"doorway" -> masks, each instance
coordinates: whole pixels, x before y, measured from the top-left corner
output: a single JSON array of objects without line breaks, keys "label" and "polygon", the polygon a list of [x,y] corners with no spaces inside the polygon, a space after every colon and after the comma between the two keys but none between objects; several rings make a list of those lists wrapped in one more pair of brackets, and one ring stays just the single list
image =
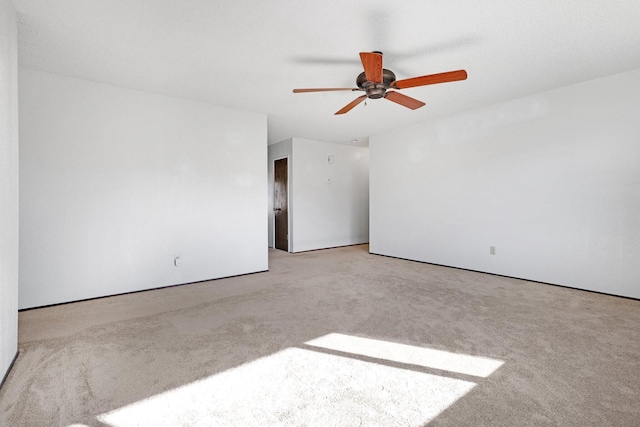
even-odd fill
[{"label": "doorway", "polygon": [[288,192],[288,157],[274,161],[274,203],[273,207],[274,215],[274,247],[288,252]]}]

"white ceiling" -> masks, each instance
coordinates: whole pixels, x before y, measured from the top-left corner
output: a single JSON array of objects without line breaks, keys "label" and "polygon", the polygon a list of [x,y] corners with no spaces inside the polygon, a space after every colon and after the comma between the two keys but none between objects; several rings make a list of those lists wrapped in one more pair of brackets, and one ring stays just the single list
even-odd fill
[{"label": "white ceiling", "polygon": [[[542,0],[534,1],[488,0],[466,1],[312,0],[13,0],[19,14],[19,60],[21,66],[137,89],[263,113],[268,115],[269,144],[294,136],[331,142],[366,141],[369,135],[436,117],[640,67],[640,0]],[[470,76],[466,81],[406,89],[402,93],[426,102],[426,106],[414,111],[383,99],[367,101],[343,116],[332,115],[362,92],[292,93],[293,88],[322,87],[354,87],[357,75],[363,70],[357,53],[376,50],[384,52],[384,66],[394,71],[398,79],[465,68]]]}]

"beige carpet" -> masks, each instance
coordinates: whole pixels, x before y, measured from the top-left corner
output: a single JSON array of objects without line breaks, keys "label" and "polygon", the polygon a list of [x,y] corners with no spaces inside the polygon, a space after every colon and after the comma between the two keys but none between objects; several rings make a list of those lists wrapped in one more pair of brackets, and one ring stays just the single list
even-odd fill
[{"label": "beige carpet", "polygon": [[298,254],[270,251],[270,272],[21,312],[19,317],[21,354],[0,393],[0,426],[469,426],[640,426],[640,301],[621,298],[372,255],[365,245]]}]

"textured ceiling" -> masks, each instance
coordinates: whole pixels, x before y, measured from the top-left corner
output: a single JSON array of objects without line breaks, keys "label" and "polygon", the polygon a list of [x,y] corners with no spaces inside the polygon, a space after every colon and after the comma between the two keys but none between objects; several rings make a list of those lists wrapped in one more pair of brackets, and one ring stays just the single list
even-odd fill
[{"label": "textured ceiling", "polygon": [[[369,135],[436,117],[640,67],[640,0],[548,0],[530,1],[486,0],[470,2],[441,1],[337,0],[310,1],[276,0],[13,0],[19,14],[19,59],[22,66],[90,80],[268,114],[269,143],[295,136],[332,142],[366,141]],[[384,52],[384,66],[394,71],[398,79],[465,68],[470,76],[466,81],[406,89],[402,93],[426,102],[426,107],[413,111],[386,100],[369,100],[341,117],[332,114],[362,93],[342,92],[292,94],[292,88],[321,87],[353,87],[362,67],[357,53],[376,50]]]}]

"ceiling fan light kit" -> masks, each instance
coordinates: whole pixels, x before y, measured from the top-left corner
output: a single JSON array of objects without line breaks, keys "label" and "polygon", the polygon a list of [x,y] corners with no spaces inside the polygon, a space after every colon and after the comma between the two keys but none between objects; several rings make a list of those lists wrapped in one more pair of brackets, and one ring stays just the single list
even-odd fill
[{"label": "ceiling fan light kit", "polygon": [[468,77],[465,70],[460,70],[428,75],[400,80],[396,80],[395,74],[390,70],[383,68],[381,52],[375,51],[373,52],[361,52],[360,56],[364,71],[356,79],[357,88],[327,88],[293,89],[294,93],[333,91],[364,91],[365,95],[360,96],[335,113],[337,115],[346,113],[366,99],[376,99],[385,98],[400,105],[414,110],[425,105],[423,102],[407,96],[396,91],[402,89],[420,86],[464,80]]}]

